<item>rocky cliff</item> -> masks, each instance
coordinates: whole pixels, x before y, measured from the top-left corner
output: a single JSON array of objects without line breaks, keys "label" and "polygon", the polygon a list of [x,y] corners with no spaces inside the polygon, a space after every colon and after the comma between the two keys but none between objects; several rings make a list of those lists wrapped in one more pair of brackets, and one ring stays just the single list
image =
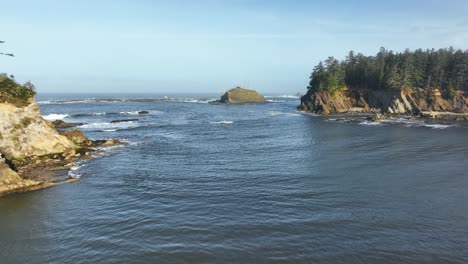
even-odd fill
[{"label": "rocky cliff", "polygon": [[265,97],[254,90],[250,90],[238,87],[235,88],[231,89],[224,94],[218,102],[220,103],[233,104],[259,103],[264,103],[265,101]]},{"label": "rocky cliff", "polygon": [[[76,179],[68,177],[68,171],[77,159],[90,157],[94,147],[118,145],[122,143],[117,140],[102,140],[92,141],[85,137],[79,130],[65,131],[57,131],[52,123],[42,118],[39,108],[34,98],[35,93],[34,86],[30,83],[20,85],[12,78],[0,73],[0,196],[8,194],[29,191],[44,188],[62,183],[75,181]],[[62,122],[57,124],[63,129],[72,127],[80,124],[70,124]]]},{"label": "rocky cliff", "polygon": [[301,99],[299,110],[317,113],[330,114],[335,113],[358,112],[379,112],[393,114],[422,115],[443,115],[443,113],[454,113],[454,116],[464,116],[463,113],[468,113],[468,100],[464,95],[464,91],[455,91],[454,95],[450,98],[442,96],[439,90],[435,89],[427,91],[425,90],[365,90],[345,88],[331,92],[321,90],[315,91],[309,90]]},{"label": "rocky cliff", "polygon": [[[46,177],[51,174],[46,168],[52,168],[52,163],[63,167],[64,163],[62,160],[54,162],[52,157],[74,156],[80,147],[64,136],[59,134],[50,122],[41,117],[39,108],[33,98],[29,98],[27,103],[16,104],[13,102],[0,102],[0,196],[5,194],[28,191],[47,187],[55,184],[50,177]],[[40,167],[40,170],[34,170]]]},{"label": "rocky cliff", "polygon": [[60,135],[50,122],[41,117],[39,108],[34,99],[31,99],[30,105],[19,107],[9,103],[0,103],[0,147],[1,151],[7,158],[15,160],[33,156],[40,156],[53,153],[60,153],[72,150],[78,148],[75,144],[64,136]]}]

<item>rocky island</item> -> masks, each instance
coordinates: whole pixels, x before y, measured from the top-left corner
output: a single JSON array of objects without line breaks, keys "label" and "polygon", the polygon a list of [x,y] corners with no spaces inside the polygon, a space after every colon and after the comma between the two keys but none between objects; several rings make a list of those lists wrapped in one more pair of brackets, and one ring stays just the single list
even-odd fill
[{"label": "rocky island", "polygon": [[[118,140],[109,140],[93,141],[88,139],[77,129],[69,131],[65,130],[57,131],[53,124],[41,117],[40,110],[34,98],[35,94],[34,86],[30,83],[21,85],[3,73],[0,77],[0,196],[8,194],[34,190],[56,185],[60,183],[73,181],[77,180],[66,176],[68,171],[78,159],[90,157],[94,147],[121,144]],[[73,127],[75,125],[57,121],[57,126],[63,128]]]},{"label": "rocky island", "polygon": [[325,114],[359,112],[364,112],[390,114],[399,114],[456,120],[468,120],[468,100],[465,96],[468,88],[468,52],[451,49],[406,51],[402,53],[393,53],[382,48],[376,56],[366,56],[350,52],[345,61],[339,61],[331,57],[315,67],[310,79],[307,93],[301,97],[301,103],[298,110]]},{"label": "rocky island", "polygon": [[240,87],[236,87],[227,91],[224,95],[222,95],[220,99],[217,103],[230,104],[237,104],[258,103],[265,103],[265,99],[263,95],[254,90],[245,89]]}]

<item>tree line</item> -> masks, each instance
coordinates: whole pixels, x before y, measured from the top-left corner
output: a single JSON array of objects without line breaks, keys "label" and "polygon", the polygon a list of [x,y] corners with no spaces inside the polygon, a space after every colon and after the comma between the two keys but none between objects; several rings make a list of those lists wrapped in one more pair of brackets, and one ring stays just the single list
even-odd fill
[{"label": "tree line", "polygon": [[381,48],[377,55],[373,56],[366,56],[360,53],[356,54],[351,50],[345,59],[341,61],[331,57],[315,66],[311,75],[308,89],[333,91],[346,87],[360,89],[369,89],[373,90],[386,89],[392,89],[396,90],[407,89],[422,89],[427,90],[436,88],[449,95],[453,95],[455,90],[468,90],[468,50],[464,51],[450,47],[450,48],[435,50],[436,49],[426,50],[418,49],[412,52],[408,49],[403,52],[394,52]]}]

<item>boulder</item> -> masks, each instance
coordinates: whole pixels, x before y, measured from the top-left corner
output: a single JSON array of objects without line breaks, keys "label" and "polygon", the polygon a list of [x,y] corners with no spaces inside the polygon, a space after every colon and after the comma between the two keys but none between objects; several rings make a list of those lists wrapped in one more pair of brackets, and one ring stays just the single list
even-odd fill
[{"label": "boulder", "polygon": [[56,120],[51,123],[56,127],[54,128],[70,128],[80,126],[85,124],[83,123],[68,123],[62,120]]},{"label": "boulder", "polygon": [[74,130],[60,131],[59,132],[60,134],[66,137],[70,140],[76,144],[80,146],[83,145],[90,145],[85,143],[90,140],[83,134],[81,130],[77,129],[72,129]]},{"label": "boulder", "polygon": [[232,104],[236,104],[257,103],[265,103],[265,99],[263,95],[260,94],[254,90],[250,90],[239,87],[238,87],[231,89],[224,94],[219,101],[219,103]]}]

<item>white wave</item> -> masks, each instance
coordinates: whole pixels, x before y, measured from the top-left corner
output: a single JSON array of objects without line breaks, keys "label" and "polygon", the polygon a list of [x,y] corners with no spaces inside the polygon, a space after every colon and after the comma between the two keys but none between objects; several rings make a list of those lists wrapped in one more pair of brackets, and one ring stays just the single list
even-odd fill
[{"label": "white wave", "polygon": [[45,104],[49,104],[52,102],[48,100],[46,101],[39,101],[36,103],[40,105]]},{"label": "white wave", "polygon": [[273,116],[283,115],[288,116],[302,116],[298,113],[293,113],[278,111],[270,111],[270,114]]},{"label": "white wave", "polygon": [[284,102],[284,100],[280,100],[266,99],[265,101],[269,103],[275,103]]},{"label": "white wave", "polygon": [[191,99],[183,99],[182,102],[189,103],[196,103],[207,104],[212,101],[216,101],[216,99],[193,99],[189,98]]},{"label": "white wave", "polygon": [[137,115],[139,115],[139,113],[141,111],[128,111],[126,112],[120,112],[120,114]]},{"label": "white wave", "polygon": [[48,114],[50,115],[41,116],[45,119],[50,121],[61,120],[64,118],[68,117],[70,115],[66,114]]},{"label": "white wave", "polygon": [[302,111],[298,111],[299,114],[312,116],[317,117],[321,116],[322,115],[310,112]]},{"label": "white wave", "polygon": [[47,101],[47,104],[74,104],[89,103],[96,102],[96,100],[94,99],[84,99],[82,100],[53,100]]},{"label": "white wave", "polygon": [[427,124],[423,126],[435,129],[445,129],[451,127],[455,126],[454,125],[450,125],[436,124]]},{"label": "white wave", "polygon": [[209,122],[212,124],[230,124],[234,123],[234,121],[228,120],[220,120],[222,121],[217,121]]},{"label": "white wave", "polygon": [[76,164],[70,168],[68,172],[68,176],[71,178],[79,178],[83,175],[79,173],[79,169],[83,167],[85,165],[78,163]]},{"label": "white wave", "polygon": [[109,130],[118,130],[135,128],[141,126],[137,123],[139,122],[129,121],[130,122],[113,123],[101,122],[84,124],[79,127],[83,129],[99,130],[103,131],[106,130],[106,132],[112,132]]},{"label": "white wave", "polygon": [[264,96],[267,98],[282,98],[297,99],[301,97],[298,95],[281,95],[277,96]]},{"label": "white wave", "polygon": [[104,129],[100,131],[107,132],[115,132],[119,129]]},{"label": "white wave", "polygon": [[141,114],[139,113],[144,111],[149,113],[150,114],[159,114],[163,113],[163,111],[157,110],[138,110],[136,111],[127,111],[119,112],[119,114],[132,115],[144,115],[146,114]]},{"label": "white wave", "polygon": [[375,126],[381,126],[382,124],[382,122],[378,121],[364,121],[359,123],[360,125]]}]

